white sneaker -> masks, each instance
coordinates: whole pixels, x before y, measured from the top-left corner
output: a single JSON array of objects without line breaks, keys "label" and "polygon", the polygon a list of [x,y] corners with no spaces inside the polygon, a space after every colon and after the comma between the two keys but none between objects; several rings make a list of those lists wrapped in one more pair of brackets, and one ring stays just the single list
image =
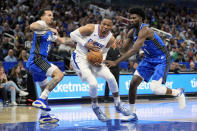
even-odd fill
[{"label": "white sneaker", "polygon": [[121,118],[121,122],[131,122],[138,121],[138,117],[137,117],[136,113],[132,113],[132,114],[128,116],[124,116]]},{"label": "white sneaker", "polygon": [[12,104],[10,105],[17,106],[18,105],[15,101],[10,103]]},{"label": "white sneaker", "polygon": [[181,88],[176,89],[180,91],[177,97],[175,98],[178,100],[179,106],[180,109],[184,109],[186,106],[186,100],[184,92],[184,90],[185,89]]},{"label": "white sneaker", "polygon": [[24,91],[20,91],[19,94],[19,96],[26,96],[30,93]]}]

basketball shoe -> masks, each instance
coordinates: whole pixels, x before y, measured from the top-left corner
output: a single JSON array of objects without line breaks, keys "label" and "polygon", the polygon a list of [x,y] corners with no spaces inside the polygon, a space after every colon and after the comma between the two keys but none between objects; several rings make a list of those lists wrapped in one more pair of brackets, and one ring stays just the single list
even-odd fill
[{"label": "basketball shoe", "polygon": [[185,93],[183,88],[177,88],[179,89],[176,89],[180,91],[177,97],[175,98],[178,100],[179,106],[180,109],[184,109],[186,106],[186,102]]},{"label": "basketball shoe", "polygon": [[56,118],[53,118],[48,114],[45,115],[41,115],[39,120],[40,124],[53,123],[51,124],[56,123],[60,120]]},{"label": "basketball shoe", "polygon": [[46,111],[50,111],[52,109],[48,106],[48,102],[45,100],[41,98],[39,98],[39,99],[33,102],[32,105],[32,106],[42,109]]},{"label": "basketball shoe", "polygon": [[92,106],[92,108],[97,117],[100,121],[105,122],[108,120],[107,116],[103,113],[101,109],[97,106],[98,107],[93,108]]},{"label": "basketball shoe", "polygon": [[138,118],[136,114],[137,113],[133,113],[128,116],[125,116],[122,118],[121,119],[122,122],[134,122],[138,120]]},{"label": "basketball shoe", "polygon": [[117,104],[115,104],[115,108],[118,113],[122,113],[123,115],[128,116],[131,114],[127,108],[125,108],[120,102]]}]

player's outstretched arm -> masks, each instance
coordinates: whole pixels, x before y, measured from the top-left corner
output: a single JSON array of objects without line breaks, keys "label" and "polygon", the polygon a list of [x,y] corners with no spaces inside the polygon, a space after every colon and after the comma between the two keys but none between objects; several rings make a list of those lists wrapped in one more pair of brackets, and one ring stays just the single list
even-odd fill
[{"label": "player's outstretched arm", "polygon": [[63,37],[57,36],[57,39],[54,41],[58,44],[62,44],[69,45],[74,44],[71,38],[67,37]]},{"label": "player's outstretched arm", "polygon": [[149,32],[150,34],[149,28],[145,28],[147,27],[143,28],[140,32],[139,31],[138,38],[134,44],[132,48],[131,48],[121,57],[115,61],[116,64],[120,63],[122,61],[126,60],[133,55],[138,52],[143,45],[145,41],[150,35]]},{"label": "player's outstretched arm", "polygon": [[46,31],[50,30],[51,31],[57,35],[58,35],[58,31],[56,29],[48,27],[49,26],[42,25],[37,22],[33,22],[30,26],[30,30],[35,31]]},{"label": "player's outstretched arm", "polygon": [[143,45],[146,39],[150,36],[149,33],[150,33],[149,30],[150,29],[144,28],[139,32],[138,37],[138,38],[134,44],[132,48],[129,49],[126,53],[116,60],[114,61],[105,61],[105,63],[108,67],[115,66],[121,62],[122,61],[126,60],[133,55],[138,52]]}]

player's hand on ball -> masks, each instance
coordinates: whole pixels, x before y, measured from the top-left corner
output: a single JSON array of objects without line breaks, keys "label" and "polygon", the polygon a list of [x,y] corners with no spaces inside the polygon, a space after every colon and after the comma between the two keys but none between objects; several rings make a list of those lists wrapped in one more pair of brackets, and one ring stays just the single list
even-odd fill
[{"label": "player's hand on ball", "polygon": [[111,67],[113,67],[117,65],[114,61],[106,60],[103,62],[107,65],[106,66],[110,68]]},{"label": "player's hand on ball", "polygon": [[97,67],[101,67],[101,63],[97,62],[96,61],[93,65]]},{"label": "player's hand on ball", "polygon": [[98,46],[94,46],[93,42],[94,44],[94,41],[90,41],[92,42],[88,42],[86,45],[86,48],[89,50],[96,51],[94,52],[98,51],[99,51],[99,50]]},{"label": "player's hand on ball", "polygon": [[97,52],[90,50],[87,54],[87,56],[86,57],[88,62],[93,65],[98,67],[102,65],[101,64],[103,61],[103,55],[101,51],[95,51]]}]

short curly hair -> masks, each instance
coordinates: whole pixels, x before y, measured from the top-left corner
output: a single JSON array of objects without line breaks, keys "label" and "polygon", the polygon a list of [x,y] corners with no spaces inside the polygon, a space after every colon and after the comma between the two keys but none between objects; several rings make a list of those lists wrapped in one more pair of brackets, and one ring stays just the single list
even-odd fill
[{"label": "short curly hair", "polygon": [[131,14],[136,14],[140,16],[141,17],[142,17],[143,22],[145,18],[145,12],[140,8],[131,8],[127,11]]}]

